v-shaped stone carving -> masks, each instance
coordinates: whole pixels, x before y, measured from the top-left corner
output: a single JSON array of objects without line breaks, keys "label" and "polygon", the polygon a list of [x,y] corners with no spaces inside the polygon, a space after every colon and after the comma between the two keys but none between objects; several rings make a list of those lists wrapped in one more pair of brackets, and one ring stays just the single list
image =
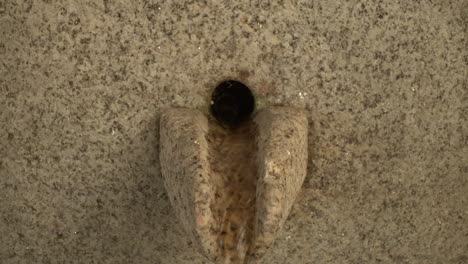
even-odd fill
[{"label": "v-shaped stone carving", "polygon": [[230,263],[234,264],[257,263],[275,239],[277,233],[285,222],[306,175],[307,163],[307,145],[308,125],[307,118],[303,110],[286,107],[272,107],[257,112],[252,119],[236,129],[227,129],[222,127],[211,117],[207,117],[198,110],[178,108],[172,108],[163,112],[160,123],[160,161],[166,189],[170,200],[188,236],[199,251],[215,263],[225,264]]}]

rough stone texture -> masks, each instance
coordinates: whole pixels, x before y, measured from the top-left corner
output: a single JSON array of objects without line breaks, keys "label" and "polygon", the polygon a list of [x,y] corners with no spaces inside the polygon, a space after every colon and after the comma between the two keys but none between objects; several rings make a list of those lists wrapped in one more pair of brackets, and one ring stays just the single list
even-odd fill
[{"label": "rough stone texture", "polygon": [[200,111],[180,108],[166,110],[161,114],[160,131],[160,161],[161,171],[168,196],[176,215],[181,223],[177,228],[183,227],[186,231],[185,236],[203,253],[212,258],[218,257],[216,245],[216,237],[210,233],[214,224],[213,214],[210,208],[214,198],[213,185],[210,181],[210,166],[208,158],[209,153],[207,137],[208,129],[208,120]]},{"label": "rough stone texture", "polygon": [[250,263],[258,263],[267,252],[268,248],[277,237],[278,233],[282,228],[287,218],[299,192],[306,176],[308,153],[308,122],[304,110],[282,107],[274,107],[260,110],[254,119],[257,129],[257,153],[256,157],[258,165],[258,178],[256,196],[255,237],[249,249]]},{"label": "rough stone texture", "polygon": [[3,263],[126,263],[198,264],[207,263],[186,241],[163,187],[159,162],[159,114],[164,107],[176,106],[207,109],[210,91],[219,81],[228,77],[241,80],[254,89],[259,105],[283,104],[305,107],[310,118],[308,174],[299,198],[264,263],[463,263],[468,261],[468,176],[467,8],[466,0],[400,1],[273,1],[269,3],[257,1],[28,1],[2,0],[0,6],[0,258]]},{"label": "rough stone texture", "polygon": [[160,163],[167,193],[177,215],[188,237],[203,254],[216,263],[227,264],[258,263],[265,254],[281,229],[301,188],[306,175],[308,150],[307,142],[308,122],[303,110],[285,107],[275,107],[260,110],[252,120],[235,129],[225,129],[213,118],[206,117],[198,110],[175,108],[166,110],[161,114],[160,132]]}]

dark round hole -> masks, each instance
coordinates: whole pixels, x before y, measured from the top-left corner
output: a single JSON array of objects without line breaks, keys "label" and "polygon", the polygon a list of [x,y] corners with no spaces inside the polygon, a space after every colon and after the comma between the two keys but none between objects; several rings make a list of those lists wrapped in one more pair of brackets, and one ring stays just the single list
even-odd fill
[{"label": "dark round hole", "polygon": [[241,82],[233,80],[228,80],[220,83],[215,89],[212,95],[211,111],[213,115],[219,122],[228,127],[235,128],[248,119],[254,110],[255,106],[255,100],[253,95],[249,88]]}]

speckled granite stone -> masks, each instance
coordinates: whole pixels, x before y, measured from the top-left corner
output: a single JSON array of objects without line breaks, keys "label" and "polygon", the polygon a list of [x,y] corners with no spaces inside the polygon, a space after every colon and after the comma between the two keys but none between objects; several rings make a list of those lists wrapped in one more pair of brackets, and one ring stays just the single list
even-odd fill
[{"label": "speckled granite stone", "polygon": [[159,114],[162,108],[173,106],[208,109],[210,91],[224,78],[240,79],[253,89],[259,106],[278,104],[305,107],[309,116],[309,168],[304,187],[283,230],[264,262],[273,264],[318,263],[466,263],[468,259],[468,171],[467,4],[466,0],[428,1],[275,1],[271,4],[254,1],[57,1],[50,0],[30,1],[2,0],[0,6],[0,256],[1,263],[114,263],[203,264],[207,263],[184,238],[163,187],[158,156]]}]

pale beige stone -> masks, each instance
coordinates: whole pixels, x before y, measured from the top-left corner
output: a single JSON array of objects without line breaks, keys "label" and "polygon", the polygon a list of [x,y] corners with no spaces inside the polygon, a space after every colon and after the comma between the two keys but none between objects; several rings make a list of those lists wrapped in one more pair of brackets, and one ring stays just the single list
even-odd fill
[{"label": "pale beige stone", "polygon": [[284,107],[275,107],[259,111],[251,120],[235,130],[222,128],[216,121],[197,110],[174,108],[166,110],[161,117],[161,146],[160,161],[166,188],[171,202],[188,236],[203,254],[216,263],[257,263],[275,239],[277,233],[284,223],[305,178],[307,165],[307,119],[305,113],[299,109]]}]

